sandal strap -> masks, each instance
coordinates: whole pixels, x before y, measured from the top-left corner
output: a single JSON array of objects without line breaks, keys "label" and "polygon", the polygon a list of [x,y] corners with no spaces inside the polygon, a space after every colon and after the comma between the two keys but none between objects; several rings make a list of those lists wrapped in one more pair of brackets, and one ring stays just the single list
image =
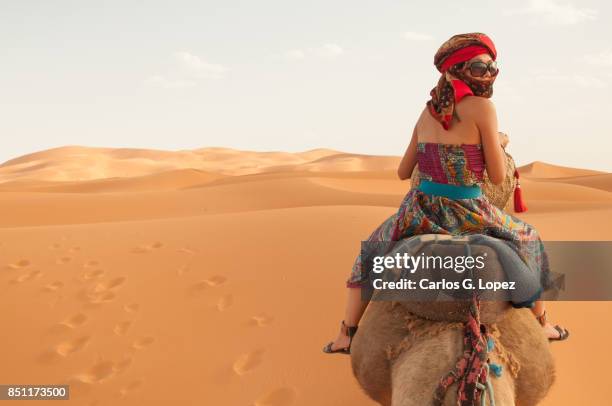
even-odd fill
[{"label": "sandal strap", "polygon": [[544,311],[540,316],[536,316],[536,318],[541,325],[541,326],[545,326],[547,321],[546,316],[546,310],[544,310]]},{"label": "sandal strap", "polygon": [[559,333],[559,339],[562,340],[568,337],[569,335],[569,333],[567,329],[563,328],[558,325],[555,325],[554,327]]},{"label": "sandal strap", "polygon": [[345,329],[346,327],[347,335],[348,335],[350,339],[352,339],[356,333],[358,328],[358,326],[347,326],[344,320],[342,320],[342,325]]}]

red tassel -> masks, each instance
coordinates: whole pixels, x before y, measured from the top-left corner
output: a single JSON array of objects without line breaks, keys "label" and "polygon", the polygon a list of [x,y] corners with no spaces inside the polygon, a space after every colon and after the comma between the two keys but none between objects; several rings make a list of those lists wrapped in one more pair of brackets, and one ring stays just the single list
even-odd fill
[{"label": "red tassel", "polygon": [[514,174],[515,179],[516,177],[516,185],[514,191],[514,211],[518,213],[524,212],[527,211],[527,207],[523,200],[521,187],[520,184],[519,175],[518,170],[515,169]]}]

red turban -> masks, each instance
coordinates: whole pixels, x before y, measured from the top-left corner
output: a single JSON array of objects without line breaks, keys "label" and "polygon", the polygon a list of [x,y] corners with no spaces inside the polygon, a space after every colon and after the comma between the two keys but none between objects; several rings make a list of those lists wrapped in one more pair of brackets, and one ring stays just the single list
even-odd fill
[{"label": "red turban", "polygon": [[459,34],[452,37],[441,46],[434,57],[434,64],[440,72],[445,72],[451,66],[458,63],[466,61],[478,55],[485,53],[489,53],[492,59],[495,60],[497,56],[497,52],[494,44],[488,36],[482,33],[470,33],[468,34]]}]

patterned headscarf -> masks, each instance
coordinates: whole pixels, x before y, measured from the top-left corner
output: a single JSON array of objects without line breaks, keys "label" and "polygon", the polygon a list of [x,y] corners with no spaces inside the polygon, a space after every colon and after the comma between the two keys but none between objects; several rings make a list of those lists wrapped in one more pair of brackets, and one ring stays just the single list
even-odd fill
[{"label": "patterned headscarf", "polygon": [[[491,39],[483,33],[469,33],[455,35],[445,42],[439,49],[434,58],[434,63],[436,67],[442,74],[436,87],[430,91],[431,98],[427,103],[428,110],[442,125],[444,129],[448,130],[455,112],[455,104],[468,95],[475,95],[490,98],[494,92],[492,86],[495,76],[485,81],[477,81],[456,68],[456,64],[467,61],[479,55],[488,53],[494,61],[498,55]],[[447,78],[447,72],[453,75],[456,79]]]}]

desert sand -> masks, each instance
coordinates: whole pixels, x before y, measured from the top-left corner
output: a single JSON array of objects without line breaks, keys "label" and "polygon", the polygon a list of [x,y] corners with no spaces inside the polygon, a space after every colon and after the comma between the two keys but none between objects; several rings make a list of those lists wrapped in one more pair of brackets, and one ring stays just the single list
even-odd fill
[{"label": "desert sand", "polygon": [[[363,239],[388,216],[394,212],[410,186],[394,175],[400,157],[358,155],[323,149],[298,153],[241,151],[224,148],[179,151],[71,146],[46,150],[16,158],[0,165],[0,360],[0,382],[15,384],[71,384],[71,402],[76,405],[245,405],[268,406],[311,405],[373,405],[353,380],[348,356],[322,354],[321,347],[335,335],[343,314],[344,282]],[[544,240],[612,240],[612,174],[536,162],[521,168],[523,192],[530,211],[516,215],[537,227]],[[608,323],[612,302],[556,303],[549,303],[549,317],[572,330],[569,341],[551,344],[558,368],[557,380],[543,405],[609,405],[607,390],[612,353],[605,345],[612,330]]]}]

